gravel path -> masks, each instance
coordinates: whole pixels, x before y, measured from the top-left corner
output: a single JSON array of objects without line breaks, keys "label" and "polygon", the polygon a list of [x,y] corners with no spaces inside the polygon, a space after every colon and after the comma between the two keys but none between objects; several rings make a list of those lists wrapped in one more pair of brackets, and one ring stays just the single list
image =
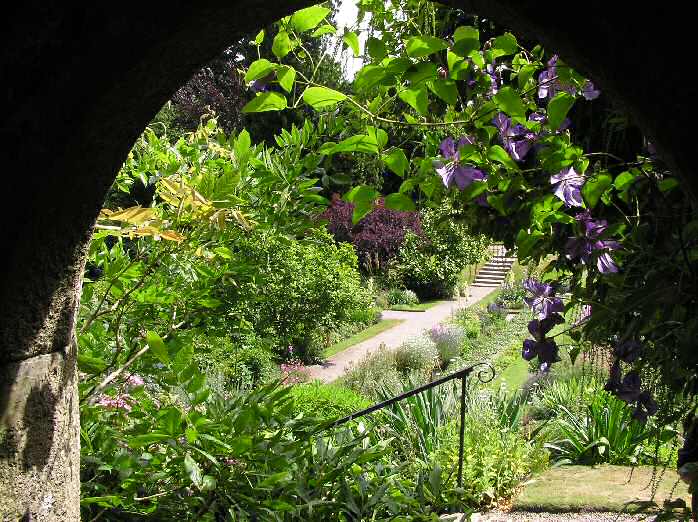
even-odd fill
[{"label": "gravel path", "polygon": [[457,514],[442,516],[440,520],[452,522],[537,522],[560,521],[591,522],[611,522],[646,521],[655,520],[655,516],[622,514],[609,512],[587,512],[581,513],[577,512],[557,513],[538,512],[536,513],[531,512],[515,511],[506,513],[497,510],[488,512],[473,514],[469,520],[465,515]]},{"label": "gravel path", "polygon": [[324,382],[331,382],[343,375],[352,362],[358,361],[366,355],[377,349],[381,344],[385,344],[388,349],[395,349],[406,340],[419,334],[423,331],[449,318],[458,309],[474,304],[496,289],[498,287],[471,287],[469,299],[446,301],[422,312],[384,311],[382,315],[383,319],[404,319],[403,322],[367,340],[350,347],[332,356],[322,364],[308,367],[310,380],[318,379]]}]

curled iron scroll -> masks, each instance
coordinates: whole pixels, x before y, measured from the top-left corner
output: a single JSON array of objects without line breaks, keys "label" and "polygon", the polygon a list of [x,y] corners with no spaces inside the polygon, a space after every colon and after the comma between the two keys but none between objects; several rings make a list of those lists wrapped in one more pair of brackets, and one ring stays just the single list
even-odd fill
[{"label": "curled iron scroll", "polygon": [[[471,366],[474,371],[477,369],[476,377],[481,384],[485,384],[491,382],[494,378],[496,373],[494,367],[489,363],[485,362],[481,362]],[[483,367],[479,369],[478,367]]]}]

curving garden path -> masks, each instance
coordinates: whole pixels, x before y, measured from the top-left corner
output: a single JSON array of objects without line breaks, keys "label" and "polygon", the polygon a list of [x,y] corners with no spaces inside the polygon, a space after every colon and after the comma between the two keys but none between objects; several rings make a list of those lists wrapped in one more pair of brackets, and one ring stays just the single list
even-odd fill
[{"label": "curving garden path", "polygon": [[308,367],[310,380],[320,380],[327,383],[335,380],[343,375],[351,364],[360,360],[367,354],[377,350],[382,343],[389,349],[394,349],[408,339],[418,335],[424,330],[442,322],[452,316],[456,310],[475,304],[483,298],[498,288],[497,286],[489,287],[471,287],[469,299],[453,300],[445,301],[423,312],[383,311],[382,319],[404,319],[401,323],[367,340],[350,347],[328,358],[324,363]]}]

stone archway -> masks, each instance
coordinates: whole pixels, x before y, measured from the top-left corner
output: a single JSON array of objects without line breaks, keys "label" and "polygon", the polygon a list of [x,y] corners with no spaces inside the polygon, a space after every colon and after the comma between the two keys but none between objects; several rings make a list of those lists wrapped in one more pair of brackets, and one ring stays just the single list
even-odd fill
[{"label": "stone archway", "polygon": [[[287,0],[274,4],[242,0],[225,4],[178,2],[114,6],[67,6],[27,0],[6,11],[0,58],[4,112],[0,132],[4,146],[2,240],[6,248],[0,259],[0,510],[1,518],[35,520],[79,520],[79,423],[76,396],[75,354],[72,348],[73,326],[86,245],[103,198],[131,145],[162,104],[190,75],[239,36],[309,4],[313,0]],[[683,76],[691,57],[689,18],[660,8],[650,11],[589,1],[568,17],[560,7],[505,0],[447,0],[450,5],[486,15],[559,51],[561,55],[622,104],[654,141],[671,166],[684,177],[686,188],[698,195],[698,177],[693,176],[692,125],[696,118],[695,89]]]}]

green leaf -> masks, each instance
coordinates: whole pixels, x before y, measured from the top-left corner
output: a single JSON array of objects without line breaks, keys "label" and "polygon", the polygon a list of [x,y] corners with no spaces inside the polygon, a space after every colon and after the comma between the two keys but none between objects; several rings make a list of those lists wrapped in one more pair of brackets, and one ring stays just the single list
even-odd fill
[{"label": "green leaf", "polygon": [[281,482],[291,481],[292,477],[291,473],[287,471],[282,471],[269,476],[257,485],[257,487],[262,488],[275,485]]},{"label": "green leaf", "polygon": [[388,135],[386,131],[382,129],[371,126],[367,126],[366,129],[368,136],[372,137],[375,141],[379,149],[383,148],[387,145],[388,141]]},{"label": "green leaf", "polygon": [[493,98],[494,101],[499,109],[512,117],[524,117],[526,113],[526,108],[520,96],[515,90],[508,86],[507,86],[500,89],[498,93]]},{"label": "green leaf", "polygon": [[547,111],[549,127],[553,130],[557,130],[560,126],[575,102],[575,98],[567,92],[559,92],[548,104]]},{"label": "green leaf", "polygon": [[330,154],[334,154],[342,152],[353,152],[374,153],[378,153],[379,148],[375,137],[367,135],[356,135],[350,137],[335,145],[326,153]]},{"label": "green leaf", "polygon": [[506,215],[506,208],[504,195],[487,195],[487,201],[490,206],[498,211],[502,215]]},{"label": "green leaf", "polygon": [[296,72],[294,68],[289,66],[281,65],[277,71],[277,78],[281,86],[286,92],[290,92],[292,90],[295,80],[296,76]]},{"label": "green leaf", "polygon": [[164,364],[169,363],[169,356],[167,348],[164,342],[160,336],[156,332],[150,331],[146,331],[146,341],[152,353]]},{"label": "green leaf", "polygon": [[515,36],[510,33],[506,33],[495,38],[490,48],[493,58],[497,58],[502,56],[515,54],[518,50],[518,44]]},{"label": "green leaf", "polygon": [[184,468],[193,484],[198,488],[202,485],[202,472],[197,462],[193,459],[189,453],[187,453],[184,458]]},{"label": "green leaf", "polygon": [[669,191],[679,186],[679,181],[675,178],[666,178],[658,183],[659,190],[664,193]]},{"label": "green leaf", "polygon": [[405,75],[405,79],[409,82],[411,87],[416,87],[428,80],[435,79],[438,77],[437,70],[437,66],[431,62],[420,62],[408,70]]},{"label": "green leaf", "polygon": [[522,66],[517,75],[517,79],[519,88],[523,89],[531,78],[537,69],[537,66],[533,64],[529,64]]},{"label": "green leaf", "polygon": [[106,369],[108,365],[106,361],[101,358],[90,356],[83,353],[79,353],[77,359],[79,369],[83,372],[90,374],[98,374],[102,372]]},{"label": "green leaf", "polygon": [[312,34],[311,36],[316,37],[322,36],[328,34],[335,34],[337,31],[335,27],[329,24],[324,24],[316,29]]},{"label": "green leaf", "polygon": [[589,207],[592,208],[597,204],[601,196],[613,183],[612,176],[605,173],[588,178],[581,190],[583,198]]},{"label": "green leaf", "polygon": [[401,187],[400,185],[399,192],[401,193],[405,193],[410,192],[418,185],[419,181],[419,179],[415,177],[411,177],[402,182]]},{"label": "green leaf", "polygon": [[367,51],[369,55],[374,62],[379,62],[386,57],[388,51],[386,46],[384,42],[380,39],[373,37],[369,37],[366,43]]},{"label": "green leaf", "polygon": [[365,185],[358,185],[345,194],[343,199],[348,202],[356,204],[368,202],[371,203],[380,195],[375,189],[369,186]]},{"label": "green leaf", "polygon": [[381,81],[386,75],[385,69],[379,65],[366,65],[356,74],[354,81],[354,88],[358,91],[366,90],[371,88]]},{"label": "green leaf", "polygon": [[540,231],[534,231],[529,233],[525,230],[520,230],[516,236],[517,253],[520,260],[524,260],[532,255],[536,247],[542,239],[543,235]]},{"label": "green leaf", "polygon": [[428,98],[426,90],[422,88],[410,88],[399,93],[398,97],[422,115],[426,115],[428,110]]},{"label": "green leaf", "polygon": [[480,50],[479,30],[474,27],[468,26],[461,26],[456,29],[453,36],[454,41],[453,52],[462,57],[467,57],[472,51]]},{"label": "green leaf", "polygon": [[285,109],[287,106],[287,101],[285,96],[276,92],[265,92],[259,94],[244,106],[242,110],[243,113],[253,113],[273,111],[279,111]]},{"label": "green leaf", "polygon": [[622,191],[627,190],[634,183],[638,176],[628,171],[624,171],[616,177],[614,182],[614,186],[617,190]]},{"label": "green leaf", "polygon": [[272,51],[277,58],[281,59],[289,53],[291,49],[291,42],[289,36],[287,32],[282,29],[274,38],[272,46]]},{"label": "green leaf", "polygon": [[345,32],[343,39],[344,43],[350,48],[351,48],[355,57],[358,57],[360,54],[360,50],[359,41],[358,37],[356,33],[351,31],[349,32]]},{"label": "green leaf", "polygon": [[468,75],[469,63],[465,58],[462,58],[449,50],[447,53],[447,61],[449,72],[450,78],[457,80],[463,80],[467,79]]},{"label": "green leaf", "polygon": [[439,38],[425,35],[410,37],[406,43],[406,50],[409,57],[416,58],[424,57],[440,51],[447,48],[448,46],[447,42]]},{"label": "green leaf", "polygon": [[212,491],[216,489],[217,483],[216,478],[210,475],[204,475],[202,481],[200,489],[202,491]]},{"label": "green leaf", "polygon": [[430,90],[449,105],[455,105],[458,100],[458,91],[455,82],[452,80],[433,80],[427,84]]},{"label": "green leaf", "polygon": [[309,87],[304,91],[302,96],[304,101],[315,109],[317,110],[334,105],[339,102],[345,100],[347,96],[337,91],[324,87]]},{"label": "green leaf", "polygon": [[409,165],[408,160],[404,152],[401,148],[396,148],[391,151],[388,155],[384,157],[384,161],[390,170],[399,176],[404,177],[405,172]]},{"label": "green leaf", "polygon": [[514,170],[519,170],[518,166],[505,150],[499,145],[494,145],[489,148],[487,155],[488,159],[498,162],[505,166],[507,169]]},{"label": "green leaf", "polygon": [[245,82],[251,82],[251,81],[266,77],[270,73],[276,68],[276,65],[269,61],[265,59],[259,59],[252,63],[249,68],[244,78]]},{"label": "green leaf", "polygon": [[167,434],[161,433],[149,433],[147,434],[132,436],[128,438],[128,443],[130,447],[136,448],[149,445],[154,443],[161,442],[172,439],[172,436]]},{"label": "green leaf", "polygon": [[291,26],[298,32],[304,32],[314,28],[330,13],[330,9],[317,5],[315,5],[295,12],[291,17],[290,22]]},{"label": "green leaf", "polygon": [[265,36],[265,32],[262,28],[256,36],[254,41],[255,45],[260,46],[263,41]]},{"label": "green leaf", "polygon": [[400,193],[392,193],[385,197],[384,201],[385,207],[391,209],[401,211],[411,211],[415,210],[415,205],[412,199],[404,194]]}]

